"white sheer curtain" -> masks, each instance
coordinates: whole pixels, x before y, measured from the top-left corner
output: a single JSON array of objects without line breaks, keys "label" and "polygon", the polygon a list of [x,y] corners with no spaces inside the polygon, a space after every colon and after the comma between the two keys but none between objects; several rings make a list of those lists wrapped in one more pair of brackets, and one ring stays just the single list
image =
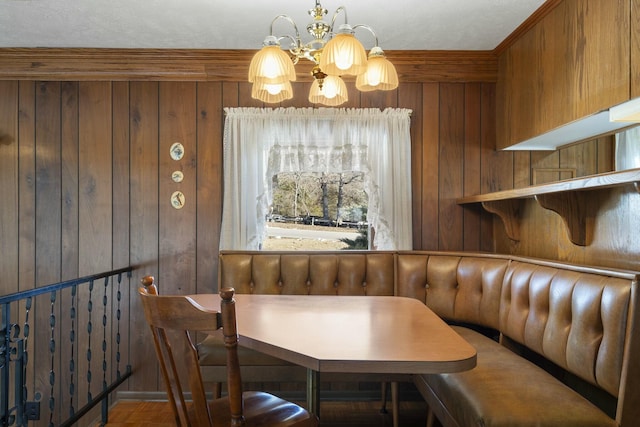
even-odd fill
[{"label": "white sheer curtain", "polygon": [[390,108],[383,111],[376,109],[294,108],[225,108],[226,117],[224,132],[224,198],[220,249],[259,249],[266,234],[265,222],[272,196],[272,177],[279,172],[331,172],[355,171],[364,173],[365,187],[369,200],[367,220],[375,229],[374,246],[378,249],[412,249],[410,169],[410,110]]}]

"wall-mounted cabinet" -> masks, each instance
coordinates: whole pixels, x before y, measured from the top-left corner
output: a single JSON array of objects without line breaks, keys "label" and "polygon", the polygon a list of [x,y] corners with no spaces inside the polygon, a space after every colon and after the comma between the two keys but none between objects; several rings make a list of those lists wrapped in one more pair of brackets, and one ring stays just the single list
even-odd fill
[{"label": "wall-mounted cabinet", "polygon": [[631,0],[631,27],[630,31],[631,37],[630,43],[631,47],[630,49],[631,89],[631,99],[640,97],[640,0]]},{"label": "wall-mounted cabinet", "polygon": [[[640,93],[640,63],[631,67],[631,61],[640,62],[637,52],[630,53],[630,45],[640,45],[638,33],[639,22],[632,15],[640,16],[640,0],[564,0],[500,55],[497,89],[497,149],[505,149],[606,110],[610,107],[630,99],[632,93]],[[518,148],[530,150],[536,147],[527,146]],[[630,89],[632,79],[634,90]]]}]

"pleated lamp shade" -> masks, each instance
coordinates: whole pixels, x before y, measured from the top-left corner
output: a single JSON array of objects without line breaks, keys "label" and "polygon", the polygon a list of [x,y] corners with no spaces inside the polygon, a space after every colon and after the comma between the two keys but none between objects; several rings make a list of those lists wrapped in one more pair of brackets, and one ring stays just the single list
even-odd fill
[{"label": "pleated lamp shade", "polygon": [[327,42],[322,51],[320,59],[320,67],[325,73],[336,76],[347,75],[358,75],[366,72],[367,62],[367,58],[365,50],[361,43],[355,37],[352,33],[339,33]]},{"label": "pleated lamp shade", "polygon": [[277,84],[262,84],[258,81],[253,83],[251,97],[267,103],[276,103],[293,98],[293,92],[291,84],[289,81]]},{"label": "pleated lamp shade", "polygon": [[259,81],[260,84],[280,84],[286,81],[296,81],[296,74],[294,65],[290,57],[277,45],[269,45],[264,47],[253,56],[250,64],[248,78],[249,82],[254,82]]},{"label": "pleated lamp shade", "polygon": [[[397,88],[399,83],[397,73],[395,68],[391,62],[387,60],[383,53],[381,54],[374,53],[374,48],[369,55],[368,64],[366,72],[356,77],[356,88],[361,91],[386,90],[392,90]],[[381,48],[377,48],[381,52]]]},{"label": "pleated lamp shade", "polygon": [[330,106],[336,106],[348,101],[348,92],[344,82],[340,77],[331,75],[324,78],[323,87],[320,89],[318,80],[314,80],[311,87],[308,98],[310,102]]}]

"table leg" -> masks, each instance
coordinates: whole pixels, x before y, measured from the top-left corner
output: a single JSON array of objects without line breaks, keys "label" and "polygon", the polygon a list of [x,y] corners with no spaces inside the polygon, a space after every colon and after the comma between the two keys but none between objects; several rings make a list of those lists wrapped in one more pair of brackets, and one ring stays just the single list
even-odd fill
[{"label": "table leg", "polygon": [[307,369],[307,407],[308,411],[320,417],[320,411],[319,388],[320,390],[319,372],[311,369]]}]

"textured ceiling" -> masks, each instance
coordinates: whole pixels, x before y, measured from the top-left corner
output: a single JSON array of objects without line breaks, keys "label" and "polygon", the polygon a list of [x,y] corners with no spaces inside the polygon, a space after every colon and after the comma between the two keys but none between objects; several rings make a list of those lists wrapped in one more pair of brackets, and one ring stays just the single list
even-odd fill
[{"label": "textured ceiling", "polygon": [[[294,19],[306,42],[306,25],[312,20],[306,12],[316,4],[311,0],[228,1],[224,0],[0,0],[0,47],[61,47],[258,49],[269,30],[270,23],[276,15],[287,14]],[[349,24],[367,24],[375,30],[382,48],[389,50],[492,50],[542,4],[545,0],[401,0],[394,2],[386,0],[323,0],[322,5],[330,11],[325,21],[330,22],[334,12],[340,6],[346,6]],[[293,26],[280,19],[273,30],[277,35],[291,34]],[[373,38],[365,31],[359,30],[358,35],[367,49],[373,47]],[[340,14],[335,23],[344,23],[344,14]]]}]

